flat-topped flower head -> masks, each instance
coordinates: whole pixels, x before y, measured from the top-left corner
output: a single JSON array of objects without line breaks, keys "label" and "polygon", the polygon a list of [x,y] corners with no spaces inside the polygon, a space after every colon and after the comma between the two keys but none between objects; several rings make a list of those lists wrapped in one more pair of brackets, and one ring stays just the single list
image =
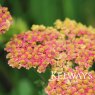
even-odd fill
[{"label": "flat-topped flower head", "polygon": [[[95,61],[95,29],[90,26],[91,27],[85,27],[87,26],[80,24],[82,23],[77,23],[76,21],[68,19],[67,19],[64,21],[58,20],[55,22],[55,26],[54,27],[62,34],[63,34],[65,39],[63,40],[65,45],[63,46],[65,46],[64,51],[61,52],[60,57],[61,55],[59,62],[58,60],[58,64],[59,64],[64,67],[69,65],[69,67],[72,67],[73,63],[85,69],[89,69],[92,66]],[[56,67],[56,63],[53,67]],[[59,69],[60,71],[60,66]],[[54,68],[57,69],[59,68]],[[64,65],[65,63],[65,66]]]},{"label": "flat-topped flower head", "polygon": [[[28,68],[34,67],[38,67],[38,71],[40,72],[44,72],[46,68],[50,63],[53,71],[62,71],[62,72],[66,70],[67,72],[68,68],[73,68],[75,64],[76,65],[84,69],[88,69],[92,66],[95,61],[95,34],[93,31],[95,30],[91,27],[87,28],[87,27],[81,24],[74,21],[72,21],[68,19],[67,19],[63,22],[59,20],[56,23],[56,24],[55,28],[51,27],[46,27],[43,25],[33,25],[31,29],[33,30],[15,36],[14,37],[7,45],[5,50],[10,53],[6,56],[9,58],[10,58],[9,63],[12,67],[16,67],[19,68],[24,67],[30,69]],[[26,53],[23,53],[24,52]]]},{"label": "flat-topped flower head", "polygon": [[38,68],[38,72],[44,72],[46,68],[49,64],[54,64],[54,56],[58,56],[57,55],[60,50],[62,46],[61,41],[60,43],[61,36],[59,32],[58,32],[54,29],[49,27],[49,28],[44,27],[46,26],[41,26],[35,25],[32,27],[32,30],[18,35],[16,35],[12,38],[10,42],[8,42],[5,49],[8,53],[7,58],[9,58],[10,59],[8,63],[8,64],[14,68],[16,68],[14,67],[21,69],[19,68],[23,67],[27,69],[30,69],[32,67],[36,67]]},{"label": "flat-topped flower head", "polygon": [[9,12],[7,7],[4,7],[0,6],[0,34],[2,34],[6,32],[9,28],[12,23],[12,16],[11,18],[10,12]]},{"label": "flat-topped flower head", "polygon": [[95,95],[95,72],[93,71],[89,72],[86,70],[82,70],[76,69],[78,70],[71,70],[71,68],[69,72],[66,72],[62,74],[51,79],[50,80],[48,85],[45,90],[48,95]]},{"label": "flat-topped flower head", "polygon": [[54,72],[55,76],[53,75],[52,75],[48,85],[45,90],[48,95],[95,95],[95,73],[94,71],[90,71],[89,73],[89,69],[95,62],[95,29],[91,27],[86,27],[86,26],[71,20],[67,19],[64,21],[57,20],[54,27],[46,27],[43,25],[33,25],[30,31],[16,35],[12,38],[10,42],[7,43],[5,50],[8,52],[7,57],[9,59],[8,63],[11,67],[21,69],[19,68],[24,68],[29,69],[33,67],[33,68],[37,68],[37,71],[41,73],[41,72],[45,72],[46,68],[49,66],[51,67],[51,71]]},{"label": "flat-topped flower head", "polygon": [[[65,19],[64,21],[61,21],[61,20],[56,20],[56,22],[54,23],[55,26],[53,26],[60,31],[60,33],[62,33],[65,34],[66,37],[68,39],[69,38],[69,39],[80,38],[80,37],[85,37],[85,36],[93,35],[95,37],[95,29],[93,27],[90,26],[88,27],[85,25],[82,24],[82,23],[78,23],[75,21],[74,20],[71,20],[67,18],[67,19]],[[94,34],[94,35],[93,35]]]}]

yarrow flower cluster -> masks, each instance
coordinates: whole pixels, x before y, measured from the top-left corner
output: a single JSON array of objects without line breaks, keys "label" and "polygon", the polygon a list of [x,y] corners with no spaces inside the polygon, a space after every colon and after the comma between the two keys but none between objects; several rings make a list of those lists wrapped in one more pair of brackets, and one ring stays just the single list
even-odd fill
[{"label": "yarrow flower cluster", "polygon": [[61,37],[60,33],[55,30],[56,29],[50,28],[46,28],[45,26],[41,25],[42,26],[34,25],[32,28],[32,30],[15,36],[14,37],[10,42],[9,41],[5,49],[5,50],[10,53],[7,56],[7,58],[10,58],[9,62],[7,63],[14,68],[16,68],[14,67],[21,69],[19,68],[23,67],[27,69],[30,69],[32,67],[38,67],[38,72],[44,72],[46,68],[49,64],[54,64],[54,56],[57,56],[57,54],[60,50],[62,48],[62,44],[60,44]]},{"label": "yarrow flower cluster", "polygon": [[94,81],[95,76],[95,72],[93,71],[88,72],[90,71],[89,70],[95,62],[95,29],[91,27],[86,27],[86,26],[76,22],[72,20],[67,19],[64,21],[57,20],[54,26],[52,27],[46,27],[42,25],[33,25],[31,30],[24,33],[19,34],[14,36],[11,40],[11,41],[7,43],[5,50],[8,52],[7,57],[8,58],[9,58],[8,64],[14,68],[18,68],[19,69],[23,67],[24,68],[29,69],[33,67],[38,69],[36,70],[41,73],[41,72],[45,72],[46,68],[49,66],[51,67],[51,71],[57,73],[71,72],[76,73],[76,74],[80,72],[84,73],[90,73],[92,77],[88,77],[88,76],[84,79],[64,79],[62,75],[55,75],[56,79],[53,79],[51,78],[48,85],[45,90],[48,95],[94,95],[95,93],[95,79]]},{"label": "yarrow flower cluster", "polygon": [[[65,44],[64,42],[65,46],[65,51],[62,51],[61,54],[60,60],[62,60],[62,62],[63,64],[61,64],[64,68],[64,64],[65,64],[69,65],[69,67],[74,65],[75,62],[76,64],[77,65],[85,69],[89,69],[89,67],[91,67],[95,61],[95,29],[94,29],[91,27],[87,27],[79,23],[77,23],[74,21],[72,21],[68,19],[67,19],[63,22],[59,20],[58,19],[55,23],[55,28],[61,33],[65,36],[65,42],[64,40]],[[60,63],[61,63],[61,62],[58,62]]]},{"label": "yarrow flower cluster", "polygon": [[[64,35],[65,39],[65,51],[62,51],[60,56],[58,56],[58,63],[53,65],[52,67],[52,71],[53,71],[60,74],[54,75],[56,75],[56,79],[55,77],[50,79],[49,83],[45,90],[48,95],[94,95],[95,93],[95,72],[93,71],[89,72],[89,68],[94,64],[95,60],[95,29],[94,29],[91,27],[87,27],[79,23],[77,23],[68,19],[67,19],[63,22],[59,20],[58,19],[55,23],[55,27],[60,33]],[[92,77],[85,77],[85,79],[81,78],[81,76],[78,77],[74,79],[74,75],[78,75],[80,72],[88,74],[90,73]],[[65,73],[67,72],[69,73],[73,72],[73,78],[69,77],[71,78],[67,77],[66,80],[63,75],[59,73]]]},{"label": "yarrow flower cluster", "polygon": [[[86,70],[82,71],[82,70],[75,69],[77,70],[69,70],[70,74],[72,71],[75,75],[76,72],[76,74],[80,73],[84,73],[84,75],[82,74],[79,76],[73,76],[70,78],[64,78],[64,77],[63,75],[55,76],[58,78],[55,78],[49,81],[49,83],[45,90],[48,95],[95,95],[95,72],[91,71],[90,73]],[[85,78],[84,76],[85,74]]]},{"label": "yarrow flower cluster", "polygon": [[10,14],[10,12],[9,12],[7,7],[4,7],[0,6],[0,35],[6,32],[9,28],[12,23],[12,18]]}]

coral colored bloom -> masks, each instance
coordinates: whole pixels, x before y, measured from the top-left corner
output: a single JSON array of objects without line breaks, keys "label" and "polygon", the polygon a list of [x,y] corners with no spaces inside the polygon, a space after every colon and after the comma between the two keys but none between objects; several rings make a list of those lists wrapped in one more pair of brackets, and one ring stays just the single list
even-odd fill
[{"label": "coral colored bloom", "polygon": [[[81,77],[77,77],[78,73],[80,73],[80,70],[72,70],[74,71],[69,71],[69,73],[74,72],[72,73],[76,74],[75,79],[74,76],[70,79],[71,78],[67,78],[65,77],[64,79],[64,75],[55,76],[57,77],[49,81],[49,83],[45,90],[48,95],[95,95],[95,89],[94,91],[95,87],[95,72],[91,71],[92,72],[85,71],[87,70],[82,71],[83,74],[80,74]],[[85,75],[85,79],[84,77]]]},{"label": "coral colored bloom", "polygon": [[60,71],[68,71],[68,69],[73,67],[78,66],[84,69],[88,69],[92,66],[95,61],[95,36],[94,29],[90,27],[89,28],[81,24],[74,21],[72,21],[68,19],[67,19],[63,22],[58,20],[55,24],[55,28],[51,27],[48,27],[48,28],[42,25],[33,25],[32,30],[33,31],[28,31],[28,32],[17,35],[8,43],[5,50],[10,53],[6,56],[9,58],[10,58],[9,63],[10,66],[19,68],[24,67],[28,69],[32,67],[38,67],[38,71],[40,72],[44,72],[46,68],[49,64],[51,64],[52,70],[57,72]]},{"label": "coral colored bloom", "polygon": [[[57,55],[60,50],[62,46],[62,44],[60,44],[61,35],[54,29],[49,28],[45,29],[44,30],[42,26],[37,27],[39,26],[33,26],[32,29],[34,30],[14,36],[12,40],[11,38],[11,41],[7,43],[5,50],[8,52],[9,52],[7,56],[10,60],[9,60],[8,64],[14,68],[16,68],[14,67],[21,69],[19,68],[23,67],[27,69],[31,68],[32,67],[36,67],[38,68],[38,72],[44,72],[46,68],[49,64],[54,64],[54,57],[57,56]],[[36,27],[38,28],[33,28]]]},{"label": "coral colored bloom", "polygon": [[[23,67],[24,68],[29,69],[33,67],[38,69],[36,70],[41,73],[41,72],[45,72],[46,68],[50,65],[52,73],[53,71],[55,75],[56,76],[51,77],[51,78],[48,85],[45,90],[48,95],[95,95],[95,72],[93,71],[89,72],[89,71],[95,62],[95,32],[94,28],[90,27],[86,27],[86,26],[71,20],[67,19],[64,21],[57,20],[54,27],[46,27],[42,25],[33,25],[32,30],[27,32],[16,35],[12,38],[10,42],[7,43],[5,50],[8,52],[7,57],[8,58],[9,58],[8,64],[14,68],[18,68],[19,69]],[[78,78],[75,78],[71,76],[67,76],[66,80],[62,74],[65,73],[73,73]],[[80,76],[80,72],[81,74],[83,76]],[[84,76],[84,75],[88,75],[88,76]]]},{"label": "coral colored bloom", "polygon": [[[61,60],[61,63],[62,63],[63,62],[61,65],[61,66],[63,65],[63,67],[64,69],[64,63],[65,63],[65,67],[67,65],[68,68],[68,64],[70,68],[71,66],[72,68],[73,64],[74,64],[78,65],[83,68],[85,69],[89,69],[91,66],[92,68],[92,66],[95,61],[95,29],[91,27],[86,27],[86,26],[81,24],[69,19],[67,19],[64,21],[57,20],[55,23],[55,26],[54,26],[62,35],[63,33],[65,40],[64,38],[65,50],[61,52],[61,56],[65,56],[66,57],[62,57],[59,61],[59,64]],[[70,65],[67,63],[73,63]],[[56,67],[55,65],[54,67]],[[60,70],[60,67],[59,68]]]},{"label": "coral colored bloom", "polygon": [[10,12],[9,12],[7,7],[1,7],[0,5],[0,34],[5,33],[9,28],[12,23],[12,18],[10,14]]}]

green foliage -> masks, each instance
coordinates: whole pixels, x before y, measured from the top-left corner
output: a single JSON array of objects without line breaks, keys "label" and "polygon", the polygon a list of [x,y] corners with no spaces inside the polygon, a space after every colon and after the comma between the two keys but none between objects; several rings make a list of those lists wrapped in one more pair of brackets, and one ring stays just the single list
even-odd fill
[{"label": "green foliage", "polygon": [[[26,79],[21,79],[23,80],[20,80],[18,85],[17,86],[15,90],[14,88],[11,95],[15,95],[19,94],[17,95],[33,95],[34,91],[33,89],[34,89],[32,84],[31,86],[31,82]],[[17,94],[16,94],[16,93],[17,93]]]}]

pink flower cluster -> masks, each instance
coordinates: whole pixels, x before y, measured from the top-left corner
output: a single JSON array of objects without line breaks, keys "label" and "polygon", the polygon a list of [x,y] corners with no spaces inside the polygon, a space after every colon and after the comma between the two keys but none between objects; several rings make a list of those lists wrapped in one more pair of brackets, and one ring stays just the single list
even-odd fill
[{"label": "pink flower cluster", "polygon": [[[78,74],[80,72],[88,74],[87,73],[91,76],[86,75],[85,78],[80,78],[80,77],[78,78],[79,77],[71,79],[67,79],[63,78],[62,74],[61,76],[60,74],[60,78],[56,78],[55,80],[55,78],[49,81],[49,83],[46,89],[45,90],[48,95],[95,95],[95,72],[91,71],[90,73],[86,70],[83,71],[79,70],[75,69],[77,70],[71,70],[68,72],[72,72]],[[85,77],[83,75],[82,74],[81,77]]]},{"label": "pink flower cluster", "polygon": [[4,7],[0,6],[0,34],[5,33],[9,28],[12,23],[12,18],[10,14],[10,12],[9,12],[7,7]]},{"label": "pink flower cluster", "polygon": [[49,81],[49,83],[47,87],[46,88],[46,93],[49,95],[94,95],[95,93],[95,79],[94,81],[95,76],[95,72],[93,71],[89,72],[89,68],[95,63],[95,29],[91,27],[86,27],[86,26],[71,20],[67,19],[64,21],[57,20],[54,26],[52,27],[46,27],[42,25],[33,25],[32,30],[31,30],[27,32],[16,35],[12,38],[10,42],[8,42],[5,49],[8,53],[7,58],[9,58],[8,64],[14,68],[18,68],[19,69],[23,67],[24,68],[29,69],[33,67],[38,69],[36,70],[41,73],[41,72],[45,72],[46,69],[50,64],[52,72],[56,72],[57,73],[62,72],[60,73],[67,72],[72,72],[72,71],[76,73],[81,71],[84,73],[91,73],[93,77],[93,78],[80,79],[74,80],[76,79],[70,80],[68,82],[64,79],[61,78],[57,80]]},{"label": "pink flower cluster", "polygon": [[62,60],[63,64],[62,64],[64,67],[64,61],[68,66],[71,62],[72,66],[74,62],[75,63],[81,67],[85,69],[89,69],[89,67],[91,67],[95,61],[95,30],[91,27],[87,27],[79,23],[77,23],[74,21],[72,21],[68,19],[67,19],[63,22],[59,20],[56,21],[55,26],[56,29],[60,31],[59,32],[63,34],[65,38],[64,45],[65,43],[65,51],[62,51],[61,53],[61,57],[63,57],[59,59]]},{"label": "pink flower cluster", "polygon": [[[87,27],[79,23],[77,23],[68,19],[67,19],[63,22],[59,20],[58,19],[55,23],[55,26],[54,26],[60,33],[64,35],[65,41],[64,40],[65,47],[65,51],[62,51],[60,55],[58,55],[58,62],[52,66],[52,71],[56,73],[58,73],[58,75],[55,76],[57,77],[53,79],[51,78],[48,84],[48,85],[45,90],[48,95],[95,95],[95,72],[93,71],[89,72],[89,68],[95,63],[95,32],[94,28],[90,27]],[[67,73],[73,72],[74,74],[78,74],[79,72],[91,74],[92,78],[91,77],[87,77],[84,79],[76,78],[78,79],[68,79],[70,78],[64,79],[64,76],[60,75],[59,74],[59,73],[63,73],[65,72],[69,72]]]},{"label": "pink flower cluster", "polygon": [[60,50],[62,46],[62,43],[61,45],[59,40],[62,39],[58,37],[61,37],[60,33],[58,32],[54,29],[50,28],[45,28],[44,25],[42,29],[41,27],[43,26],[39,26],[37,27],[39,28],[35,29],[34,28],[38,26],[35,27],[34,25],[33,30],[31,31],[26,32],[15,36],[14,37],[11,41],[7,43],[7,45],[5,49],[5,50],[10,53],[7,56],[7,58],[10,58],[9,62],[7,63],[14,68],[16,68],[14,67],[21,69],[19,68],[23,67],[27,69],[30,69],[32,67],[38,67],[38,72],[44,72],[46,68],[49,64],[54,64],[54,57],[58,55],[57,54]]}]

